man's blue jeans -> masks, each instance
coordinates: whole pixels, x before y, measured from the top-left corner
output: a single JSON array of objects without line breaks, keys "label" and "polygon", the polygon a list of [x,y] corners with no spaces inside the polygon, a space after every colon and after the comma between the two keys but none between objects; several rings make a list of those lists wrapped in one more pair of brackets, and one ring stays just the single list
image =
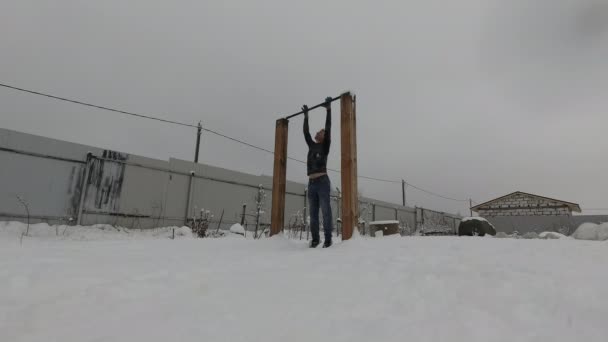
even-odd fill
[{"label": "man's blue jeans", "polygon": [[319,226],[319,209],[321,209],[323,216],[323,221],[325,240],[330,242],[332,238],[333,224],[330,198],[331,186],[329,176],[325,175],[318,178],[309,180],[308,190],[308,194],[310,213],[310,226],[313,241],[320,241]]}]

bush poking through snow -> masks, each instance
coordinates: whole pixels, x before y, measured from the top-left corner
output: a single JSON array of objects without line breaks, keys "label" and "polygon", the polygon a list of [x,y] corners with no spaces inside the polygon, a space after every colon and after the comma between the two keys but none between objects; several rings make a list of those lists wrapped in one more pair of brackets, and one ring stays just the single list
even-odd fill
[{"label": "bush poking through snow", "polygon": [[25,232],[21,235],[20,240],[20,244],[22,244],[23,238],[25,236],[29,236],[30,224],[30,217],[29,206],[27,202],[20,196],[18,195],[14,195],[16,196],[18,201],[24,206],[27,216],[27,227]]},{"label": "bush poking through snow", "polygon": [[599,225],[592,223],[582,223],[572,236],[576,239],[581,240],[603,241],[608,240],[608,223],[604,223]]}]

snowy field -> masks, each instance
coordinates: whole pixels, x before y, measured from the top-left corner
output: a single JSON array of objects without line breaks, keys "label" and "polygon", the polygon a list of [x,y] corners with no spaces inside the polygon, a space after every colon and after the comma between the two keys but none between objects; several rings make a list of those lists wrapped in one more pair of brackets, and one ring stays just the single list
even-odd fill
[{"label": "snowy field", "polygon": [[262,341],[267,342],[308,341],[460,341],[467,342],[510,341],[608,341],[608,242],[578,241],[573,239],[537,240],[459,237],[360,238],[325,249],[308,250],[305,243],[279,237],[256,241],[236,236],[218,239],[195,239],[184,234],[171,241],[168,228],[155,233],[109,232],[87,234],[76,229],[73,235],[52,229],[49,234],[24,238],[20,245],[18,232],[0,226],[0,341],[130,341]]}]

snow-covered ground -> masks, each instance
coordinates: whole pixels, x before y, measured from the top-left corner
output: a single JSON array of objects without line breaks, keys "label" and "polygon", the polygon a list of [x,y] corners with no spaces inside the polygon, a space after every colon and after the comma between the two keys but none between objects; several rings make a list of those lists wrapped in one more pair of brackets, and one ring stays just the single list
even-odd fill
[{"label": "snow-covered ground", "polygon": [[85,241],[100,240],[150,239],[167,238],[173,238],[173,233],[175,230],[175,238],[193,238],[191,229],[187,227],[165,227],[150,229],[129,229],[122,227],[117,227],[105,224],[100,224],[89,226],[48,225],[47,223],[30,224],[29,231],[27,224],[19,222],[12,222],[0,221],[0,243],[4,240],[21,240],[22,235],[27,232],[29,234],[23,238],[23,241],[56,240],[81,240]]},{"label": "snow-covered ground", "polygon": [[21,245],[17,234],[0,234],[0,341],[146,341],[281,341],[418,341],[509,341],[606,341],[608,337],[608,271],[608,242],[578,241],[573,239],[525,240],[463,237],[360,238],[326,249],[308,249],[305,242],[287,240],[281,237],[258,240],[237,237],[220,239],[168,238],[166,232],[153,236],[120,238],[84,240],[57,237],[53,229],[49,236],[25,237]]}]

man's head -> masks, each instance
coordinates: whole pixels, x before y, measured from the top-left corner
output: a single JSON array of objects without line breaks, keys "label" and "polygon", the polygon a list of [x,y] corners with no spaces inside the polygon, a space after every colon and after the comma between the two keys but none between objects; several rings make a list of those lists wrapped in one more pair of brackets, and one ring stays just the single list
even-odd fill
[{"label": "man's head", "polygon": [[315,137],[315,141],[320,144],[324,142],[325,138],[325,129],[322,129],[316,133]]}]

